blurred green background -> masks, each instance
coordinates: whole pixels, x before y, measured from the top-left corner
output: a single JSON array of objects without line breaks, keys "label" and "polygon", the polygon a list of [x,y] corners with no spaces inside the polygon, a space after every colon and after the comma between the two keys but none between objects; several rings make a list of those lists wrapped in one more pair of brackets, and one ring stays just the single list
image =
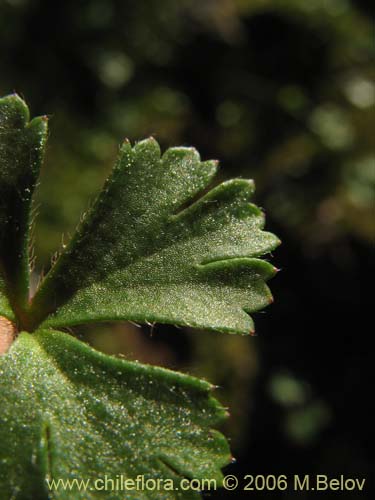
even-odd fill
[{"label": "blurred green background", "polygon": [[[221,386],[216,395],[232,409],[226,431],[238,462],[227,469],[233,475],[319,473],[331,475],[370,476],[368,437],[372,429],[370,371],[372,315],[369,305],[372,245],[374,241],[375,127],[374,43],[370,1],[348,0],[147,0],[0,0],[0,96],[17,90],[29,103],[33,114],[50,114],[50,139],[38,194],[38,223],[35,231],[37,272],[47,272],[55,253],[68,241],[81,215],[93,200],[109,171],[124,136],[134,141],[153,134],[164,148],[174,145],[195,145],[204,159],[217,158],[221,161],[220,180],[235,176],[255,178],[257,188],[256,201],[267,213],[267,228],[281,237],[283,244],[273,258],[282,271],[271,284],[276,303],[255,317],[258,337],[251,338],[200,332],[160,325],[140,327],[125,323],[78,328],[75,333],[99,349],[202,376]],[[290,498],[291,492],[258,492],[256,498]],[[211,493],[210,498],[242,498],[240,491]],[[297,498],[316,498],[313,491]]]}]

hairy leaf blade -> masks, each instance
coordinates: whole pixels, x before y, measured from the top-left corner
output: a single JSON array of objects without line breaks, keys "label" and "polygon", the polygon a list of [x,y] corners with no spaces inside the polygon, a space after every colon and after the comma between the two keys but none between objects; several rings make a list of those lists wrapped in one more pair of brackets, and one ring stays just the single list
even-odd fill
[{"label": "hairy leaf blade", "polygon": [[[95,351],[72,337],[57,331],[39,331],[32,334],[21,334],[8,353],[0,359],[0,498],[11,498],[15,492],[18,499],[48,498],[45,479],[97,479],[107,475],[114,478],[120,474],[134,479],[140,474],[148,478],[170,478],[178,483],[182,476],[215,479],[219,486],[222,477],[221,468],[230,461],[230,453],[225,437],[213,430],[226,417],[226,412],[212,396],[212,386],[205,381],[159,368],[147,366],[110,357]],[[192,491],[138,491],[126,492],[126,498],[139,500],[146,499],[192,499],[201,497]],[[87,500],[97,497],[98,493],[74,489],[74,498]],[[52,494],[52,499],[72,499],[72,491],[60,489]],[[112,499],[123,498],[124,492],[111,492]]]},{"label": "hairy leaf blade", "polygon": [[[170,148],[161,157],[158,143],[152,138],[137,144],[133,149],[129,143],[124,143],[118,163],[91,212],[46,280],[35,300],[34,309],[37,318],[39,311],[45,310],[49,301],[57,306],[46,320],[43,326],[58,327],[93,321],[123,319],[177,324],[237,333],[247,333],[255,328],[249,314],[270,303],[271,296],[265,282],[276,270],[266,262],[269,271],[263,275],[257,273],[260,261],[257,257],[267,254],[280,243],[275,236],[263,231],[264,217],[261,211],[249,202],[254,190],[252,181],[238,179],[221,184],[187,208],[181,209],[189,200],[207,186],[216,172],[216,161],[201,162],[198,153],[193,148]],[[218,261],[215,269],[227,269],[215,276],[209,264]],[[240,262],[240,258],[248,258],[247,273]],[[235,276],[241,274],[241,283],[236,283]],[[229,267],[224,261],[234,259]]]},{"label": "hairy leaf blade", "polygon": [[36,185],[43,156],[47,132],[47,122],[46,117],[35,118],[29,121],[29,111],[23,100],[16,95],[11,95],[0,99],[0,273],[2,277],[3,285],[0,277],[0,294],[9,296],[13,305],[18,309],[21,316],[24,309],[28,307],[29,293],[29,230],[31,222],[30,210],[33,192]]}]

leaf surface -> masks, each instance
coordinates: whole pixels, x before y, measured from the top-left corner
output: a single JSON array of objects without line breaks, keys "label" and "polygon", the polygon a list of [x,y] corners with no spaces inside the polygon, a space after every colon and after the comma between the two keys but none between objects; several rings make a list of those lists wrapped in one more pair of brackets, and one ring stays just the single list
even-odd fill
[{"label": "leaf surface", "polygon": [[124,319],[136,321],[169,323],[237,333],[247,333],[255,328],[249,314],[270,304],[272,298],[265,282],[275,274],[275,268],[259,257],[268,253],[280,243],[274,235],[263,231],[264,216],[260,209],[250,202],[254,189],[253,181],[240,179],[224,182],[193,203],[190,201],[209,186],[216,172],[216,161],[201,162],[198,152],[192,148],[170,148],[161,157],[159,145],[151,138],[132,146],[127,141],[122,146],[117,164],[103,191],[66,250],[47,277],[34,302],[34,313],[36,318],[52,304],[43,326],[58,327],[93,321]]},{"label": "leaf surface", "polygon": [[47,123],[46,116],[29,120],[29,111],[25,103],[16,95],[11,95],[0,99],[0,313],[5,315],[9,307],[8,298],[21,317],[28,305],[29,297],[29,230],[31,222],[30,210],[33,192],[37,181],[44,150],[47,132]]},{"label": "leaf surface", "polygon": [[[146,478],[174,480],[177,487],[181,477],[215,479],[220,485],[222,476],[220,469],[230,461],[230,455],[226,439],[214,429],[225,417],[226,412],[212,396],[212,386],[207,382],[163,369],[117,359],[100,353],[68,335],[52,330],[20,335],[8,353],[0,358],[0,498],[35,499],[72,499],[85,499],[98,498],[98,491],[58,490],[48,496],[45,479],[73,479],[92,480],[119,475],[133,479],[144,474]],[[193,499],[201,497],[192,490],[185,492],[180,491],[128,491],[125,497],[130,500]],[[112,492],[108,498],[124,499],[124,492]]]},{"label": "leaf surface", "polygon": [[14,314],[9,302],[6,292],[5,284],[0,273],[0,316],[6,317],[7,318],[11,320],[14,320]]}]

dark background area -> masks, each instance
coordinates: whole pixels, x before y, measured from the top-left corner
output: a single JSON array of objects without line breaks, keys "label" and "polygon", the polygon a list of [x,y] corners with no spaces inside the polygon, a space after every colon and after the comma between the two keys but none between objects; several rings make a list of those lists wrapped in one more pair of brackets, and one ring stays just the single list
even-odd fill
[{"label": "dark background area", "polygon": [[[226,471],[241,478],[246,474],[326,474],[330,476],[369,477],[373,466],[370,461],[369,439],[373,427],[371,382],[373,315],[370,303],[373,267],[375,154],[374,149],[375,104],[373,24],[369,2],[342,0],[215,0],[147,1],[139,0],[64,0],[0,0],[0,96],[16,91],[28,101],[33,115],[50,114],[50,140],[37,198],[40,207],[36,232],[36,272],[49,269],[51,257],[72,234],[81,214],[92,201],[109,172],[119,144],[125,135],[134,141],[153,134],[164,148],[175,145],[196,145],[203,159],[220,158],[220,180],[235,176],[254,178],[257,187],[256,202],[266,210],[268,228],[284,241],[272,260],[283,271],[270,283],[276,303],[255,317],[258,336],[248,338],[161,326],[139,328],[127,323],[78,328],[75,333],[99,349],[202,376],[221,386],[216,395],[231,408],[232,416],[225,429],[238,462]],[[208,498],[293,498],[291,490],[283,492],[217,492]],[[332,494],[307,492],[294,495],[300,499],[330,498]],[[366,498],[366,493],[343,493],[341,498]]]}]

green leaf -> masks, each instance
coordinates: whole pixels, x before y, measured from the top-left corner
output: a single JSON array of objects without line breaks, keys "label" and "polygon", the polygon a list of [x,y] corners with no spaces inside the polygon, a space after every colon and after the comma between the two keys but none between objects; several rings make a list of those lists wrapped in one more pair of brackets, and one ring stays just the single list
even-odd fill
[{"label": "green leaf", "polygon": [[123,144],[117,164],[102,193],[65,252],[47,277],[34,302],[34,324],[38,324],[47,310],[51,313],[42,326],[58,327],[93,321],[124,319],[142,322],[162,322],[237,333],[247,333],[255,328],[249,314],[268,305],[272,299],[265,281],[275,274],[275,268],[257,257],[267,254],[280,243],[275,236],[263,231],[264,214],[250,202],[254,189],[253,181],[238,179],[223,183],[190,206],[185,206],[209,185],[216,171],[216,161],[201,162],[198,152],[192,148],[170,148],[161,157],[159,146],[152,137],[132,147],[127,141]]},{"label": "green leaf", "polygon": [[[107,356],[95,351],[79,341],[63,333],[49,330],[20,335],[8,353],[0,358],[0,499],[85,499],[98,498],[98,491],[60,490],[48,496],[45,479],[92,479],[103,478],[105,474],[113,478],[120,474],[133,479],[142,474],[147,478],[171,478],[177,486],[180,478],[213,478],[220,484],[222,476],[220,469],[230,461],[230,454],[225,438],[213,429],[225,418],[226,412],[211,395],[213,387],[205,381],[169,371]],[[188,499],[201,498],[197,492],[130,491],[125,494],[127,499]],[[118,499],[125,498],[124,492],[112,492],[108,498]]]},{"label": "green leaf", "polygon": [[8,300],[6,292],[5,284],[0,274],[0,317],[2,316],[12,320],[14,320],[14,314]]},{"label": "green leaf", "polygon": [[29,298],[29,228],[31,223],[30,208],[33,193],[38,177],[47,134],[47,122],[46,117],[36,118],[29,122],[29,112],[25,103],[16,95],[11,95],[0,99],[0,312],[5,314],[9,306],[4,304],[7,296],[20,317],[28,306]]}]

